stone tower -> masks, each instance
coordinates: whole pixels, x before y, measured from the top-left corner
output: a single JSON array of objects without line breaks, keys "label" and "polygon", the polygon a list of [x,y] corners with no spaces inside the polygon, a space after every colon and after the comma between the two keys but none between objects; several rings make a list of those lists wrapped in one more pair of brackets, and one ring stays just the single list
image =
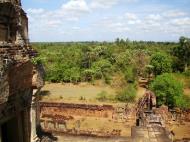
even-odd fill
[{"label": "stone tower", "polygon": [[24,44],[28,44],[28,20],[26,14],[22,8],[21,5],[20,0],[0,0],[0,7],[1,5],[0,14],[1,17],[0,22],[0,42],[10,43],[23,46]]},{"label": "stone tower", "polygon": [[30,59],[36,55],[36,53],[31,47],[29,43],[28,32],[28,19],[26,14],[22,8],[20,0],[0,0],[0,142],[33,142],[37,140],[36,133],[36,110],[38,105],[37,93],[43,85],[43,80],[42,80],[40,71],[37,66],[33,65]]}]

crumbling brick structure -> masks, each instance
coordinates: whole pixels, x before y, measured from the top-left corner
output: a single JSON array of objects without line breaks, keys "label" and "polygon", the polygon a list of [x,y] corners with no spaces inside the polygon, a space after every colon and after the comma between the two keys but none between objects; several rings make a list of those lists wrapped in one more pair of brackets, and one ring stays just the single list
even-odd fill
[{"label": "crumbling brick structure", "polygon": [[28,37],[28,21],[27,16],[23,9],[22,9],[20,0],[0,0],[0,142],[27,142],[36,141],[36,122],[37,95],[36,95],[39,90],[43,85],[43,82],[41,77],[41,73],[39,73],[39,69],[33,65],[31,61],[30,62],[31,57],[35,56],[36,52],[30,47]]}]

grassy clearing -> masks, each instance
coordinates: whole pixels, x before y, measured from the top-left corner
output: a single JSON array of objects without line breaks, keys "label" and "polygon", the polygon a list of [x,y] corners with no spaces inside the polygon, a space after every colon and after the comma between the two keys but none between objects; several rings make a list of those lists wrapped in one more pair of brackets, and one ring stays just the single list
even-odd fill
[{"label": "grassy clearing", "polygon": [[46,83],[46,85],[42,88],[42,92],[46,92],[47,95],[43,95],[42,98],[43,101],[50,101],[69,102],[81,102],[83,103],[88,102],[92,102],[96,103],[97,101],[97,96],[103,92],[105,92],[108,97],[111,96],[115,96],[116,94],[115,90],[112,88],[106,85],[95,86],[87,83],[81,83],[77,85],[74,85],[70,83],[66,84],[56,83]]},{"label": "grassy clearing", "polygon": [[[81,83],[77,85],[74,85],[70,83],[65,84],[57,83],[46,83],[46,85],[42,88],[42,92],[41,95],[42,101],[64,102],[67,103],[84,103],[107,104],[107,103],[110,104],[121,103],[117,101],[116,101],[115,97],[116,97],[118,90],[108,85],[102,84],[101,83],[94,85],[87,83]],[[144,94],[145,90],[144,88],[138,87],[137,92],[136,100],[142,96]]]},{"label": "grassy clearing", "polygon": [[[46,81],[46,85],[42,88],[41,95],[42,102],[43,101],[57,102],[74,103],[81,103],[100,104],[113,104],[113,105],[118,103],[121,104],[125,103],[124,101],[123,103],[119,102],[116,98],[116,95],[118,95],[118,91],[122,90],[121,89],[119,90],[114,87],[112,87],[108,85],[106,85],[101,82],[96,82],[95,86],[89,83],[81,83],[76,85],[69,83],[64,84],[58,83],[47,83]],[[136,102],[144,94],[146,89],[139,87],[138,86],[136,94]]]}]

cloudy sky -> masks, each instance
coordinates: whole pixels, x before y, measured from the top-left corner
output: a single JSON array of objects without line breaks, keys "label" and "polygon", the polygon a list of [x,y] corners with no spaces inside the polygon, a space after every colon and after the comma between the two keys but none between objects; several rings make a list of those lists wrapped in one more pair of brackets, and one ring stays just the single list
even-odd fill
[{"label": "cloudy sky", "polygon": [[190,37],[190,0],[22,0],[22,4],[29,17],[29,32],[31,41],[101,41],[114,41],[117,37],[122,38],[128,38],[132,40],[143,40],[166,41],[177,41],[179,38],[179,36],[186,36]]}]

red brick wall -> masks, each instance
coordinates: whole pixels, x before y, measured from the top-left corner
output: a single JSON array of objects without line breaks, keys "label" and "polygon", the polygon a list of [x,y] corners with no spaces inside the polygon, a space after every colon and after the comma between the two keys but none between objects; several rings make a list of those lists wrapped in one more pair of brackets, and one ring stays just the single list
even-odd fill
[{"label": "red brick wall", "polygon": [[111,119],[113,115],[114,111],[114,108],[111,106],[101,106],[95,105],[79,104],[75,104],[57,103],[50,103],[40,102],[41,116],[46,116],[51,114],[53,116],[57,116],[55,115],[62,116],[69,116],[76,117],[74,116],[89,117],[96,117],[109,118]]}]

